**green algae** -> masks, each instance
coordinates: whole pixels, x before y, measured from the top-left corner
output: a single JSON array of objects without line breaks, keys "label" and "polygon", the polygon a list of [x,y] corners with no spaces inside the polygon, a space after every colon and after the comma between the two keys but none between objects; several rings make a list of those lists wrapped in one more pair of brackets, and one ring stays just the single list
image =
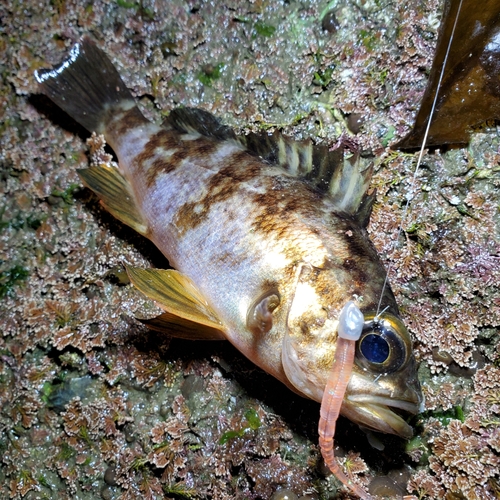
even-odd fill
[{"label": "green algae", "polygon": [[[14,288],[22,283],[28,279],[29,275],[29,270],[19,265],[15,265],[15,266],[0,272],[0,298],[10,295],[14,293]],[[0,261],[0,266],[5,263]]]},{"label": "green algae", "polygon": [[258,36],[257,35],[265,37],[269,37],[273,36],[276,31],[276,27],[261,21],[256,21],[253,26],[254,32],[254,37]]},{"label": "green algae", "polygon": [[212,86],[214,81],[222,77],[222,71],[226,65],[223,63],[219,63],[215,65],[205,65],[202,72],[198,73],[198,78],[200,82],[207,86]]},{"label": "green algae", "polygon": [[55,188],[51,191],[51,196],[61,199],[66,205],[70,205],[74,203],[74,198],[76,192],[82,189],[80,184],[76,183],[71,183],[67,188],[63,190],[59,190]]},{"label": "green algae", "polygon": [[240,429],[236,430],[229,430],[223,433],[219,441],[221,445],[225,444],[230,440],[235,438],[242,437],[250,431],[259,429],[261,426],[261,422],[260,418],[255,410],[251,408],[247,410],[244,414],[244,418],[245,422]]}]

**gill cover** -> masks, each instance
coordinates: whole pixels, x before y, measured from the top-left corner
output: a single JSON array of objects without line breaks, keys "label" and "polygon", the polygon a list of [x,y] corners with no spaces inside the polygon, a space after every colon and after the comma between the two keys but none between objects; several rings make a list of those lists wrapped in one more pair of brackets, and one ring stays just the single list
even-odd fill
[{"label": "gill cover", "polygon": [[[337,332],[340,312],[317,286],[318,274],[325,271],[306,265],[302,265],[298,272],[294,294],[287,317],[287,328],[283,341],[282,360],[283,368],[288,379],[297,390],[304,395],[317,401],[321,401],[329,370],[334,360],[337,341]],[[345,326],[347,332],[351,327]]]}]

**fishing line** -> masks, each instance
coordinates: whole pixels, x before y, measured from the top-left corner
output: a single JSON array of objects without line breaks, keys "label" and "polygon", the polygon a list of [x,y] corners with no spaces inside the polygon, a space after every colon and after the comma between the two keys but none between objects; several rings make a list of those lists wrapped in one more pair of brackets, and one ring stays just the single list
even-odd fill
[{"label": "fishing line", "polygon": [[[406,197],[406,203],[404,207],[402,217],[392,249],[390,249],[390,254],[395,250],[402,232],[404,223],[407,216],[410,203],[414,195],[414,189],[417,175],[422,161],[429,132],[432,120],[434,114],[445,69],[455,32],[462,5],[462,0],[460,0],[457,12],[451,33],[439,77],[438,82],[429,115],[422,143],[415,168],[410,185],[410,190]],[[382,301],[388,282],[389,276],[392,272],[395,264],[391,262],[388,266],[381,293],[377,308],[377,312],[374,319],[375,321],[380,314],[380,309]]]}]

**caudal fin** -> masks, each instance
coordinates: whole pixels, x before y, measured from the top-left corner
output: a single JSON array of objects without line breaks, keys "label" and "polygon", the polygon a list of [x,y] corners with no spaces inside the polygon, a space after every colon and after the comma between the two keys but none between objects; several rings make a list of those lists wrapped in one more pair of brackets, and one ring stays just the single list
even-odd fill
[{"label": "caudal fin", "polygon": [[112,112],[116,110],[127,110],[136,106],[130,93],[113,65],[105,54],[88,38],[83,38],[81,42],[74,45],[70,52],[69,57],[54,69],[35,71],[35,77],[39,84],[40,92],[45,94],[74,119],[90,131],[103,132],[107,121],[112,117]]}]

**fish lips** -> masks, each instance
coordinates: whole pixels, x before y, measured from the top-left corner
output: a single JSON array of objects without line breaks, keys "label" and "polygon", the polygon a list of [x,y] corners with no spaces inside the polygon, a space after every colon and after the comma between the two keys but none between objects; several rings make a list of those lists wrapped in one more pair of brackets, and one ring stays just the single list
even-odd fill
[{"label": "fish lips", "polygon": [[[373,398],[369,401],[351,401],[349,398],[343,402],[341,414],[360,425],[374,431],[389,434],[394,434],[408,440],[413,437],[413,429],[398,413],[394,412],[388,404],[383,404],[384,398],[376,398],[381,401],[373,402]],[[406,412],[411,405],[409,413],[414,414],[418,413],[418,406],[405,402],[399,402],[388,398],[384,403],[390,403],[394,408],[394,403],[404,403]],[[359,399],[356,395],[354,398]],[[368,395],[366,399],[370,399]]]},{"label": "fish lips", "polygon": [[373,431],[396,435],[409,440],[413,435],[413,429],[405,420],[402,415],[415,415],[423,410],[423,398],[419,382],[415,375],[414,367],[408,365],[407,369],[409,373],[399,373],[397,379],[391,374],[375,377],[371,374],[356,371],[352,375],[342,406],[341,413],[352,421]]}]

